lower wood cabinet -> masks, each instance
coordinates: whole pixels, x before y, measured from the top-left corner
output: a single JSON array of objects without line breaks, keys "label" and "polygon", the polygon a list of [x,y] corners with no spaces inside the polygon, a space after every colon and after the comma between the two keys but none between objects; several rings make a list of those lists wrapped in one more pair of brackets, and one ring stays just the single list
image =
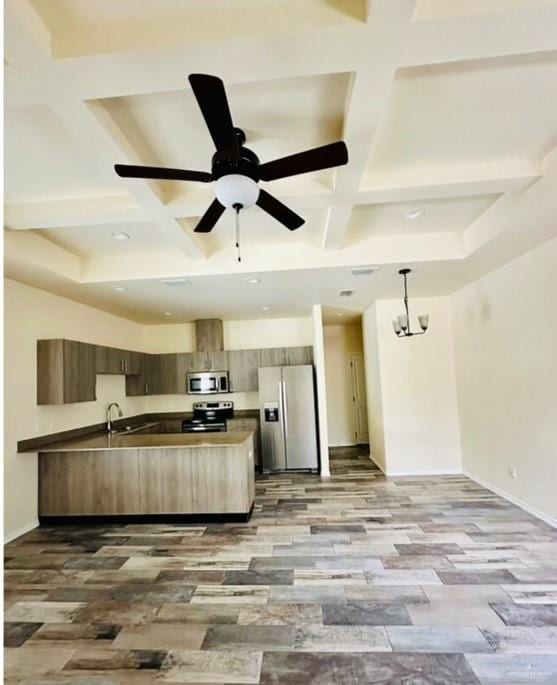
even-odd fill
[{"label": "lower wood cabinet", "polygon": [[140,514],[249,514],[255,495],[252,437],[240,444],[223,447],[215,445],[180,448],[149,448],[39,453],[39,516],[47,521],[49,516],[87,516]]},{"label": "lower wood cabinet", "polygon": [[254,461],[256,466],[260,466],[261,445],[260,428],[259,419],[255,417],[240,417],[240,418],[227,419],[227,431],[232,432],[241,432],[245,431],[252,432],[253,434]]}]

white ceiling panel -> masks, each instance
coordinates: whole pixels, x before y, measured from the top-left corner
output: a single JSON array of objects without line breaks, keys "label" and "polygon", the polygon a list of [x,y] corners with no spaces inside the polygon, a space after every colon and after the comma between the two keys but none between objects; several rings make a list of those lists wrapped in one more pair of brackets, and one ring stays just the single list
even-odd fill
[{"label": "white ceiling panel", "polygon": [[6,107],[4,120],[5,198],[7,202],[31,202],[43,200],[83,197],[121,192],[121,185],[107,170],[103,171],[97,160],[91,159],[66,130],[53,113],[45,105],[21,108]]},{"label": "white ceiling panel", "polygon": [[523,159],[539,160],[557,143],[557,53],[525,57],[472,61],[399,70],[394,81],[386,116],[378,134],[368,171],[410,171],[483,164],[487,162],[510,162]]},{"label": "white ceiling panel", "polygon": [[359,205],[353,209],[347,237],[349,245],[378,236],[389,236],[425,233],[462,232],[496,200],[498,196],[481,196],[479,197],[454,198],[406,203],[395,203],[371,205]]}]

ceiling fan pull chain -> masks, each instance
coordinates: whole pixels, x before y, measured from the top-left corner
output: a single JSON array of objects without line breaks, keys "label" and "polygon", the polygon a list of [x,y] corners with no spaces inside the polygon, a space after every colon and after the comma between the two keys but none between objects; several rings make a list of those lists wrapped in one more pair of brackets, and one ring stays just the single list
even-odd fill
[{"label": "ceiling fan pull chain", "polygon": [[236,245],[238,256],[238,262],[241,262],[240,235],[240,222],[239,218],[240,214],[240,210],[242,207],[242,205],[238,203],[233,206],[236,212],[235,217],[235,225]]}]

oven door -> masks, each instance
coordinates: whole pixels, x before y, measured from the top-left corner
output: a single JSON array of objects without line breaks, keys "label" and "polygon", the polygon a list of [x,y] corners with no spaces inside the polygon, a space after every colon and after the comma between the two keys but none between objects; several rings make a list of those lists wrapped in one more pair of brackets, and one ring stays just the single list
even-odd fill
[{"label": "oven door", "polygon": [[219,392],[217,378],[214,374],[208,373],[187,374],[187,394],[213,394]]}]

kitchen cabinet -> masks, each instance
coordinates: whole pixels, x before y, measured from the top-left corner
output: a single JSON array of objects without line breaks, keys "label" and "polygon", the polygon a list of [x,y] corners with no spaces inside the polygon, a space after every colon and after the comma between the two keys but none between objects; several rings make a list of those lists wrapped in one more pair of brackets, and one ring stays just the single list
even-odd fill
[{"label": "kitchen cabinet", "polygon": [[258,387],[258,374],[259,358],[257,350],[232,350],[228,352],[228,359],[230,382],[230,390],[233,392],[244,392],[257,391]]},{"label": "kitchen cabinet", "polygon": [[142,353],[104,346],[96,346],[96,372],[99,374],[138,374],[142,372],[142,365],[143,357]]},{"label": "kitchen cabinet", "polygon": [[153,389],[149,394],[185,394],[185,378],[180,377],[178,363],[180,354],[174,353],[167,353],[169,354],[152,355],[157,358],[156,368],[153,374]]},{"label": "kitchen cabinet", "polygon": [[254,462],[256,466],[260,466],[261,443],[259,417],[240,417],[227,420],[227,431],[232,432],[253,432],[254,457]]},{"label": "kitchen cabinet", "polygon": [[96,346],[96,372],[100,374],[125,374],[125,365],[126,351],[121,349],[103,346]]},{"label": "kitchen cabinet", "polygon": [[313,346],[300,346],[298,347],[292,347],[284,348],[285,354],[285,366],[294,365],[309,365],[313,364]]},{"label": "kitchen cabinet", "polygon": [[130,375],[135,374],[141,374],[143,371],[143,363],[145,355],[142,353],[134,351],[126,351],[125,362],[125,373]]},{"label": "kitchen cabinet", "polygon": [[209,370],[221,371],[229,369],[229,356],[230,352],[226,351],[209,351],[208,354],[208,358]]},{"label": "kitchen cabinet", "polygon": [[281,347],[282,348],[266,348],[258,350],[258,363],[259,367],[276,366],[284,366],[286,363],[286,355],[285,348]]},{"label": "kitchen cabinet", "polygon": [[139,364],[140,372],[132,374],[127,374],[125,378],[126,386],[126,396],[142,396],[150,394],[153,385],[152,366],[151,359],[154,355],[138,353],[132,353],[140,355],[140,360]]},{"label": "kitchen cabinet", "polygon": [[38,405],[53,404],[64,404],[91,401],[96,400],[96,353],[94,345],[81,342],[62,339],[37,340],[37,401]]}]

